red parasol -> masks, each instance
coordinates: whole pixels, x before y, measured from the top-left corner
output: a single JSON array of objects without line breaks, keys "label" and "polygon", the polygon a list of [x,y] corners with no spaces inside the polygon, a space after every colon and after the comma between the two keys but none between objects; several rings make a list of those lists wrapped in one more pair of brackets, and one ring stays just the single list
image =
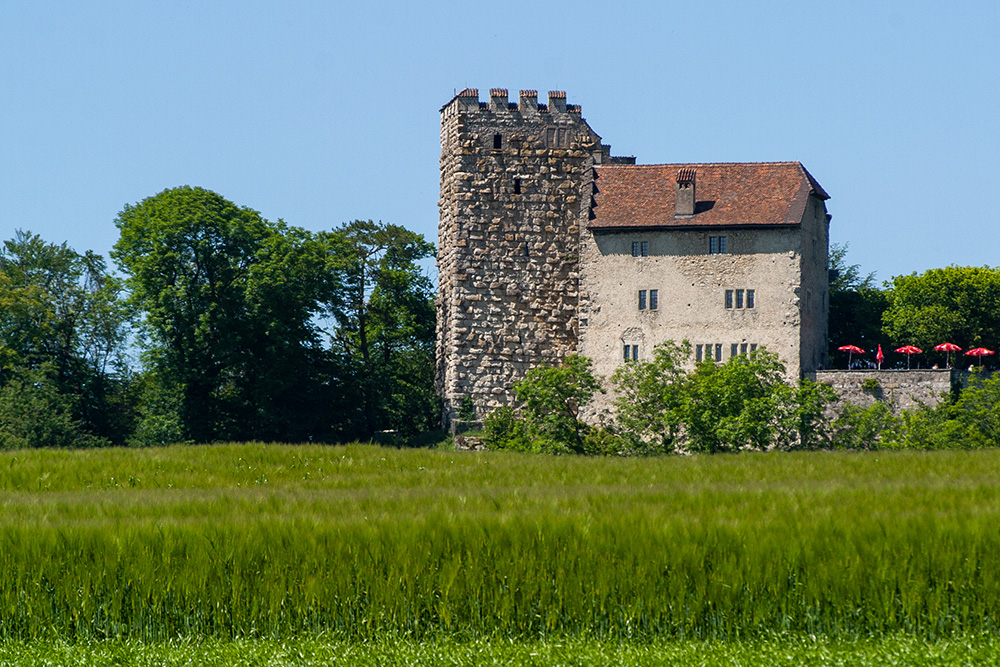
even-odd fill
[{"label": "red parasol", "polygon": [[845,345],[838,348],[839,351],[848,351],[849,355],[848,370],[851,366],[851,358],[854,353],[863,354],[865,353],[865,350],[857,346],[853,345]]},{"label": "red parasol", "polygon": [[884,359],[884,355],[881,349],[880,343],[877,350],[876,359],[878,366],[878,370],[882,369],[881,368],[881,364]]},{"label": "red parasol", "polygon": [[908,363],[907,368],[910,369],[910,355],[914,354],[918,354],[924,352],[921,349],[911,345],[907,345],[902,347],[895,350],[898,353],[903,353],[907,355]]},{"label": "red parasol", "polygon": [[994,351],[985,348],[979,347],[981,348],[975,348],[965,352],[965,355],[970,356],[974,356],[979,357],[980,366],[982,366],[982,358],[985,356],[993,355]]},{"label": "red parasol", "polygon": [[950,360],[950,352],[957,352],[962,350],[961,346],[948,342],[934,346],[936,347],[932,348],[936,351],[944,351],[949,354],[947,354],[947,364],[949,368],[951,367]]}]

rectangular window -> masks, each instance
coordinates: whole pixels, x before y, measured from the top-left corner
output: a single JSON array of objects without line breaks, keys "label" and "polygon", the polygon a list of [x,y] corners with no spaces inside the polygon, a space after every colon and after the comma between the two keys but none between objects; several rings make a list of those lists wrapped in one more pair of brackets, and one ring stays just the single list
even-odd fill
[{"label": "rectangular window", "polygon": [[626,344],[623,344],[623,360],[627,362],[630,358],[630,345]]},{"label": "rectangular window", "polygon": [[632,345],[625,343],[623,346],[623,360],[626,361],[634,360],[638,360],[638,345]]},{"label": "rectangular window", "polygon": [[632,360],[638,360],[638,352],[639,346],[637,345],[633,345],[631,346],[632,356]]},{"label": "rectangular window", "polygon": [[725,309],[733,309],[733,290],[725,290]]},{"label": "rectangular window", "polygon": [[737,357],[738,353],[738,344],[732,344],[731,347],[731,358]]},{"label": "rectangular window", "polygon": [[747,343],[742,343],[741,346],[741,353],[742,355],[746,355],[748,350],[748,346]]},{"label": "rectangular window", "polygon": [[722,344],[716,344],[715,347],[715,355],[716,361],[722,362]]},{"label": "rectangular window", "polygon": [[723,254],[727,252],[727,236],[709,236],[709,254]]},{"label": "rectangular window", "polygon": [[699,345],[696,345],[696,361],[700,362],[703,358],[703,347],[701,344],[697,344]]},{"label": "rectangular window", "polygon": [[641,256],[646,257],[649,253],[649,241],[641,241]]},{"label": "rectangular window", "polygon": [[494,134],[493,141],[493,149],[502,149],[502,134],[496,133],[498,134]]},{"label": "rectangular window", "polygon": [[646,290],[640,290],[638,293],[638,309],[642,310],[646,309]]},{"label": "rectangular window", "polygon": [[636,257],[640,256],[640,242],[636,241],[632,243],[632,257]]},{"label": "rectangular window", "polygon": [[736,302],[735,308],[742,309],[744,306],[744,290],[738,289],[740,290],[735,290]]},{"label": "rectangular window", "polygon": [[746,292],[746,308],[750,309],[755,307],[755,290],[749,288]]},{"label": "rectangular window", "polygon": [[757,350],[757,344],[750,344],[750,349],[751,353]]},{"label": "rectangular window", "polygon": [[653,310],[657,309],[658,305],[658,290],[649,290],[649,309]]},{"label": "rectangular window", "polygon": [[513,182],[514,188],[514,194],[521,194],[521,179],[519,178],[515,178]]}]

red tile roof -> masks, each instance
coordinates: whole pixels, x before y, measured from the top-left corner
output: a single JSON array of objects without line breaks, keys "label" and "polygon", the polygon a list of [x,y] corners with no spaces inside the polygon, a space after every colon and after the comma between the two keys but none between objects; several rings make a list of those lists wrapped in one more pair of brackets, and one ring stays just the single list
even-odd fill
[{"label": "red tile roof", "polygon": [[[809,194],[825,200],[830,197],[798,161],[773,163],[724,163],[645,165],[606,165],[595,168],[595,195],[588,227],[593,230],[610,230],[618,228],[675,228],[753,226],[789,226],[801,224]],[[695,171],[695,215],[676,217],[675,196],[678,174],[689,169]]]}]

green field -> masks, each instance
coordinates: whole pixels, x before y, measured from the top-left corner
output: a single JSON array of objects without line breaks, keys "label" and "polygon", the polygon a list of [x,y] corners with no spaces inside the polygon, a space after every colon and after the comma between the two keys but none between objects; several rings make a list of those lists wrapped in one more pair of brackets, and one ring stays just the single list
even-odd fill
[{"label": "green field", "polygon": [[[0,455],[0,638],[0,665],[28,651],[141,651],[150,646],[210,652],[245,643],[263,654],[289,645],[314,651],[362,651],[374,665],[394,662],[385,652],[502,650],[553,651],[563,642],[593,655],[592,661],[539,664],[670,664],[672,652],[717,646],[719,651],[798,651],[799,664],[809,664],[808,651],[901,646],[912,659],[979,650],[989,656],[1000,608],[1000,451],[857,454],[817,453],[614,459],[349,447],[229,445],[135,450],[25,451]],[[258,664],[317,664],[291,657]]]}]

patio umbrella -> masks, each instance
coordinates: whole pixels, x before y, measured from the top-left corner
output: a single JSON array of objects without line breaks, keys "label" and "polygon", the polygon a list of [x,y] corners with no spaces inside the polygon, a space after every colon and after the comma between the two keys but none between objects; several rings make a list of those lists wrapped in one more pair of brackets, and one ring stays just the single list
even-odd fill
[{"label": "patio umbrella", "polygon": [[876,359],[878,367],[878,370],[881,370],[881,365],[884,359],[884,355],[881,349],[881,345],[879,343],[876,356]]},{"label": "patio umbrella", "polygon": [[934,346],[936,347],[932,348],[936,351],[945,351],[947,354],[947,364],[949,368],[951,367],[950,360],[950,352],[957,352],[962,350],[962,348],[955,344],[948,342]]},{"label": "patio umbrella", "polygon": [[903,353],[907,355],[908,363],[907,368],[910,369],[910,355],[914,354],[918,354],[923,352],[921,349],[911,345],[907,345],[902,347],[895,350],[898,353]]},{"label": "patio umbrella", "polygon": [[981,348],[975,348],[965,352],[965,355],[970,356],[974,356],[979,357],[980,366],[982,366],[982,358],[985,356],[993,355],[994,351],[985,348],[979,347]]},{"label": "patio umbrella", "polygon": [[863,354],[865,353],[865,350],[857,346],[853,345],[845,345],[838,348],[839,351],[849,351],[849,356],[848,369],[850,369],[852,356],[854,353]]}]

